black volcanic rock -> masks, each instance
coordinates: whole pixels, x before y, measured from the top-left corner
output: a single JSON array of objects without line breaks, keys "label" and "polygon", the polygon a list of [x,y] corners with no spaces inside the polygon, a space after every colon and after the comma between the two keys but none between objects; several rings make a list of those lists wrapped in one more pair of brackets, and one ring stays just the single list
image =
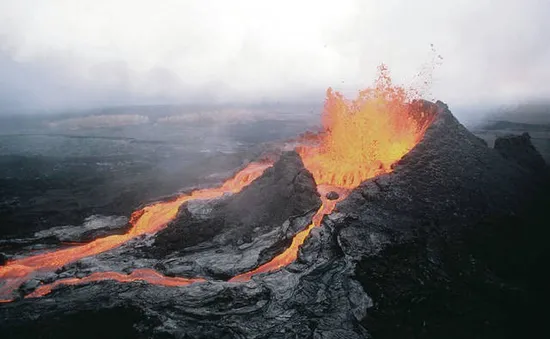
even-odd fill
[{"label": "black volcanic rock", "polygon": [[0,266],[5,265],[5,263],[6,263],[8,259],[6,255],[5,254],[0,252]]},{"label": "black volcanic rock", "polygon": [[[173,250],[180,250],[212,239],[224,232],[220,240],[221,244],[231,243],[236,244],[241,240],[245,242],[250,242],[254,236],[282,225],[289,218],[306,214],[319,208],[321,203],[313,176],[304,167],[299,155],[295,152],[288,152],[283,154],[273,167],[266,170],[263,175],[239,193],[219,201],[216,200],[206,206],[199,201],[198,208],[186,204],[182,206],[175,221],[165,230],[159,233],[156,239],[155,244],[163,248]],[[201,207],[209,211],[200,211]],[[194,214],[191,210],[197,210]]]},{"label": "black volcanic rock", "polygon": [[326,193],[326,198],[330,200],[337,200],[339,198],[339,194],[337,192],[333,191]]},{"label": "black volcanic rock", "polygon": [[33,279],[24,283],[19,289],[23,295],[25,295],[33,291],[40,285],[40,281],[35,279]]},{"label": "black volcanic rock", "polygon": [[[364,182],[340,205],[331,223],[336,230],[339,245],[346,255],[358,262],[354,272],[368,295],[373,298],[373,304],[362,323],[377,338],[409,337],[438,338],[445,336],[455,338],[474,337],[483,333],[488,337],[502,337],[510,334],[509,329],[523,327],[524,323],[510,324],[507,319],[516,316],[515,309],[525,309],[531,302],[524,299],[531,293],[523,282],[516,282],[533,275],[517,268],[513,261],[526,256],[523,252],[533,251],[538,254],[543,245],[529,240],[535,234],[549,233],[540,227],[535,228],[522,216],[541,215],[539,211],[526,211],[535,196],[546,196],[541,188],[548,187],[548,172],[542,170],[541,159],[526,135],[501,139],[492,149],[462,126],[452,115],[442,102],[435,104],[423,103],[437,109],[436,118],[419,144],[394,166],[394,172]],[[499,306],[500,302],[509,303],[504,310]],[[497,267],[510,267],[508,271]]]},{"label": "black volcanic rock", "polygon": [[516,161],[519,165],[534,171],[542,171],[547,170],[546,164],[540,153],[535,148],[531,142],[531,136],[526,132],[521,135],[512,135],[501,137],[499,137],[495,140],[494,147],[504,158],[512,161]]},{"label": "black volcanic rock", "polygon": [[[308,225],[312,215],[322,204],[312,175],[305,168],[297,152],[285,152],[273,166],[265,171],[258,179],[238,193],[225,198],[208,201],[189,202],[181,207],[175,220],[164,230],[159,233],[150,251],[162,255],[177,253],[178,256],[191,252],[201,256],[204,261],[211,256],[203,250],[214,250],[219,257],[223,252],[237,258],[230,259],[229,271],[208,266],[209,273],[222,277],[225,273],[229,276],[270,259],[266,254],[274,255],[285,249],[293,235]],[[249,251],[246,256],[250,262],[242,261],[246,268],[234,269],[235,262],[248,250],[254,250],[254,254]],[[185,262],[196,261],[189,257]],[[259,261],[253,260],[261,253]],[[224,262],[217,259],[218,263]]]},{"label": "black volcanic rock", "polygon": [[9,328],[2,332],[2,338],[74,338],[77,334],[79,338],[85,339],[110,338],[146,338],[135,328],[135,324],[145,319],[142,311],[138,308],[117,307],[116,306],[97,310],[93,309],[69,311],[63,317],[47,315],[36,319],[33,326],[29,326],[24,323],[18,324]]},{"label": "black volcanic rock", "polygon": [[84,220],[83,224],[79,226],[62,226],[54,227],[35,233],[35,241],[42,239],[54,239],[61,242],[88,242],[98,238],[116,234],[124,234],[129,230],[130,226],[126,217],[116,216],[110,216],[92,215]]},{"label": "black volcanic rock", "polygon": [[[537,306],[545,306],[543,302],[523,302],[527,297],[538,299],[547,284],[539,280],[534,289],[529,282],[545,272],[546,227],[533,227],[524,220],[547,217],[544,203],[532,204],[532,199],[549,180],[543,171],[533,172],[531,159],[518,161],[516,156],[505,156],[473,135],[456,120],[444,104],[419,101],[414,104],[419,120],[423,112],[435,116],[421,143],[395,165],[393,172],[367,181],[354,190],[306,239],[295,262],[275,272],[256,276],[246,284],[215,281],[171,288],[137,282],[122,284],[109,281],[59,288],[47,297],[0,304],[0,333],[37,333],[44,335],[42,324],[50,319],[72,321],[73,314],[108,313],[112,309],[134,309],[133,327],[144,337],[209,338],[429,338],[518,337],[533,329],[523,318],[532,318]],[[299,158],[294,154],[287,154],[280,163],[240,194],[218,200],[182,206],[176,228],[158,236],[155,247],[170,246],[169,259],[160,262],[169,266],[171,260],[189,264],[188,272],[195,272],[203,254],[209,259],[205,263],[227,267],[247,259],[262,233],[272,228],[291,230],[307,223],[308,213],[295,226],[288,216],[299,211],[278,199],[292,199],[291,195],[310,192],[292,203],[306,210],[306,206],[318,206],[318,197],[311,194],[311,177],[300,169],[292,177],[280,172],[283,165],[293,169]],[[113,267],[123,259],[141,267],[152,263],[133,256],[137,251],[129,246],[109,255],[112,261],[100,261],[98,267]],[[197,240],[184,240],[182,236],[196,237],[207,227],[218,227],[218,231]],[[285,237],[274,231],[279,236],[267,237],[264,245]],[[250,235],[251,245],[242,238],[243,233]],[[269,186],[277,197],[262,191]],[[78,324],[84,328],[95,320],[87,322]],[[252,229],[243,222],[258,224]],[[524,210],[526,203],[536,210]],[[257,213],[246,206],[258,207]],[[61,333],[57,327],[51,333]],[[304,182],[296,186],[289,183]]]},{"label": "black volcanic rock", "polygon": [[354,219],[340,230],[339,239],[346,254],[358,258],[378,252],[380,243],[392,241],[396,239],[404,240],[413,237],[416,229],[428,224],[437,224],[440,231],[451,232],[473,223],[487,215],[508,215],[514,212],[526,198],[536,191],[540,179],[532,176],[530,169],[520,166],[516,162],[506,159],[498,152],[488,147],[456,120],[445,104],[439,102],[436,104],[424,103],[433,109],[437,109],[436,117],[419,144],[394,165],[394,171],[374,178],[363,183],[344,201],[337,207],[339,212]]}]

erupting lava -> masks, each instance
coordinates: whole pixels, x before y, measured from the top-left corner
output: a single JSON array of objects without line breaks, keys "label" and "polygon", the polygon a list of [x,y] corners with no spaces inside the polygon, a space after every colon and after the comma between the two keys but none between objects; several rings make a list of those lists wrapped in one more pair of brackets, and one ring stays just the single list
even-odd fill
[{"label": "erupting lava", "polygon": [[328,89],[323,116],[323,131],[313,137],[309,136],[307,141],[313,141],[314,145],[305,145],[298,149],[306,167],[314,176],[317,184],[325,184],[348,188],[354,188],[365,180],[390,171],[390,166],[398,160],[416,145],[423,135],[430,122],[427,117],[421,116],[422,112],[413,112],[410,103],[411,95],[402,87],[393,85],[386,67],[383,65],[379,67],[380,74],[375,87],[361,91],[355,100],[347,100],[339,93]]},{"label": "erupting lava", "polygon": [[[416,145],[431,122],[431,118],[411,108],[408,92],[403,88],[392,84],[385,66],[380,66],[380,75],[374,87],[360,92],[357,99],[350,101],[329,88],[323,114],[323,132],[301,140],[303,144],[298,149],[306,168],[313,174],[324,202],[307,228],[295,235],[290,247],[267,263],[253,270],[234,277],[229,281],[238,282],[247,281],[255,274],[276,270],[293,262],[297,257],[299,248],[304,242],[313,227],[319,226],[324,216],[332,212],[337,202],[325,199],[325,193],[335,189],[340,195],[339,201],[345,198],[349,191],[364,181],[377,175],[391,171],[391,166]],[[147,234],[153,234],[163,229],[176,216],[180,206],[190,200],[218,198],[226,193],[236,193],[260,176],[272,163],[252,163],[218,188],[197,190],[169,201],[154,203],[133,213],[130,220],[132,226],[128,233],[97,239],[87,244],[10,261],[0,268],[0,302],[9,302],[18,288],[37,273],[51,271],[78,260],[104,252],[120,246],[132,239]],[[62,279],[48,285],[43,285],[26,297],[37,297],[45,295],[58,285],[72,285],[101,280],[114,280],[125,282],[140,280],[164,286],[184,286],[205,280],[166,277],[151,269],[137,269],[129,275],[113,272],[98,272],[81,279],[76,278]]]}]

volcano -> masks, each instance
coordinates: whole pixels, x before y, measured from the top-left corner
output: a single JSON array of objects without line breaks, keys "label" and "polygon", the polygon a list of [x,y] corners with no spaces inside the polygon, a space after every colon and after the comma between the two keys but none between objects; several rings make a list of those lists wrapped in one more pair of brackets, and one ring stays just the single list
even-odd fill
[{"label": "volcano", "polygon": [[[446,274],[446,245],[458,242],[487,217],[506,218],[520,213],[529,197],[536,195],[547,181],[548,169],[525,135],[500,139],[492,149],[461,125],[443,102],[409,101],[405,91],[392,85],[383,69],[375,89],[362,92],[356,100],[350,102],[334,91],[328,90],[322,132],[301,136],[295,151],[283,152],[247,165],[218,187],[200,189],[146,206],[132,214],[126,233],[109,235],[83,244],[8,260],[0,269],[1,331],[13,336],[31,336],[46,327],[59,338],[76,329],[95,335],[115,335],[118,330],[97,334],[97,322],[105,322],[116,328],[131,331],[133,336],[203,338],[366,338],[373,327],[370,311],[381,313],[380,306],[397,286],[407,283],[405,278],[397,282],[384,280],[409,271],[411,280],[421,270],[423,284],[432,284]],[[395,252],[401,256],[397,265]],[[393,264],[399,272],[391,272]]]}]

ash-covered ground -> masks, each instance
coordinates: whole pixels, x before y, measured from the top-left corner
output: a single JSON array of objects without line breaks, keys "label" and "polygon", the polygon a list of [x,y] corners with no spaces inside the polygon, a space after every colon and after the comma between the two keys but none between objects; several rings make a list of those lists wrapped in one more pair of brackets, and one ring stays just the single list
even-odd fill
[{"label": "ash-covered ground", "polygon": [[[100,268],[126,270],[151,266],[170,276],[193,273],[214,278],[211,282],[183,287],[169,288],[140,283],[97,282],[80,286],[62,287],[44,298],[20,300],[0,306],[0,332],[7,337],[59,337],[294,338],[513,338],[545,327],[542,318],[546,283],[544,269],[548,253],[545,244],[548,234],[548,170],[533,144],[549,162],[548,125],[492,122],[471,128],[480,139],[461,126],[441,102],[435,108],[439,115],[421,143],[395,166],[395,172],[364,182],[307,238],[296,262],[275,273],[263,275],[245,284],[226,283],[227,270],[241,272],[266,260],[288,242],[288,236],[308,223],[288,216],[307,215],[318,203],[314,194],[305,194],[299,212],[256,197],[260,190],[279,193],[286,202],[293,197],[275,183],[295,180],[263,178],[248,191],[209,206],[199,206],[198,220],[177,221],[154,239],[132,242],[119,249],[68,266],[46,279],[85,276]],[[0,141],[0,251],[7,257],[27,250],[59,246],[60,242],[86,241],[98,236],[125,231],[129,214],[139,206],[190,187],[218,183],[244,164],[317,124],[311,115],[259,115],[237,112],[235,119],[220,120],[216,112],[199,119],[193,112],[164,114],[102,112],[117,118],[104,119],[64,117],[24,121],[3,131]],[[271,226],[283,242],[259,227],[265,224],[265,216],[236,215],[229,224],[244,230],[243,240],[234,238],[234,233],[218,239],[208,232],[188,251],[182,235],[193,235],[190,227],[209,228],[239,200],[266,205],[281,215]],[[253,251],[254,260],[237,269],[233,258]],[[196,264],[195,252],[218,267],[213,273]],[[286,170],[303,174],[301,163],[291,160]],[[264,239],[250,245],[253,232],[263,233]],[[183,206],[179,215],[197,210],[197,206]],[[23,287],[22,296],[36,287],[31,283]],[[527,132],[530,136],[503,137]],[[202,218],[204,209],[215,211]]]}]

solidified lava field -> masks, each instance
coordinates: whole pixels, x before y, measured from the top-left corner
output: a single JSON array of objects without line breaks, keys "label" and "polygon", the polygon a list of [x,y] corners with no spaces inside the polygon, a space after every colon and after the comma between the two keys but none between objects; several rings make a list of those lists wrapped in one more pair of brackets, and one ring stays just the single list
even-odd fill
[{"label": "solidified lava field", "polygon": [[48,133],[33,131],[33,122],[19,133],[2,136],[2,160],[0,267],[0,330],[9,337],[64,337],[76,328],[91,329],[98,322],[109,324],[113,331],[85,330],[78,335],[97,337],[267,338],[323,338],[466,337],[507,337],[535,320],[528,311],[518,315],[517,307],[534,311],[540,305],[532,295],[542,283],[536,269],[547,253],[540,240],[545,232],[548,168],[527,134],[498,137],[492,146],[461,125],[444,103],[415,100],[402,88],[393,84],[384,67],[375,86],[362,92],[352,101],[329,89],[320,124],[310,115],[271,119],[246,113],[244,122],[220,124],[198,119],[192,113],[170,116],[103,115],[99,118],[61,118],[47,123]]}]

